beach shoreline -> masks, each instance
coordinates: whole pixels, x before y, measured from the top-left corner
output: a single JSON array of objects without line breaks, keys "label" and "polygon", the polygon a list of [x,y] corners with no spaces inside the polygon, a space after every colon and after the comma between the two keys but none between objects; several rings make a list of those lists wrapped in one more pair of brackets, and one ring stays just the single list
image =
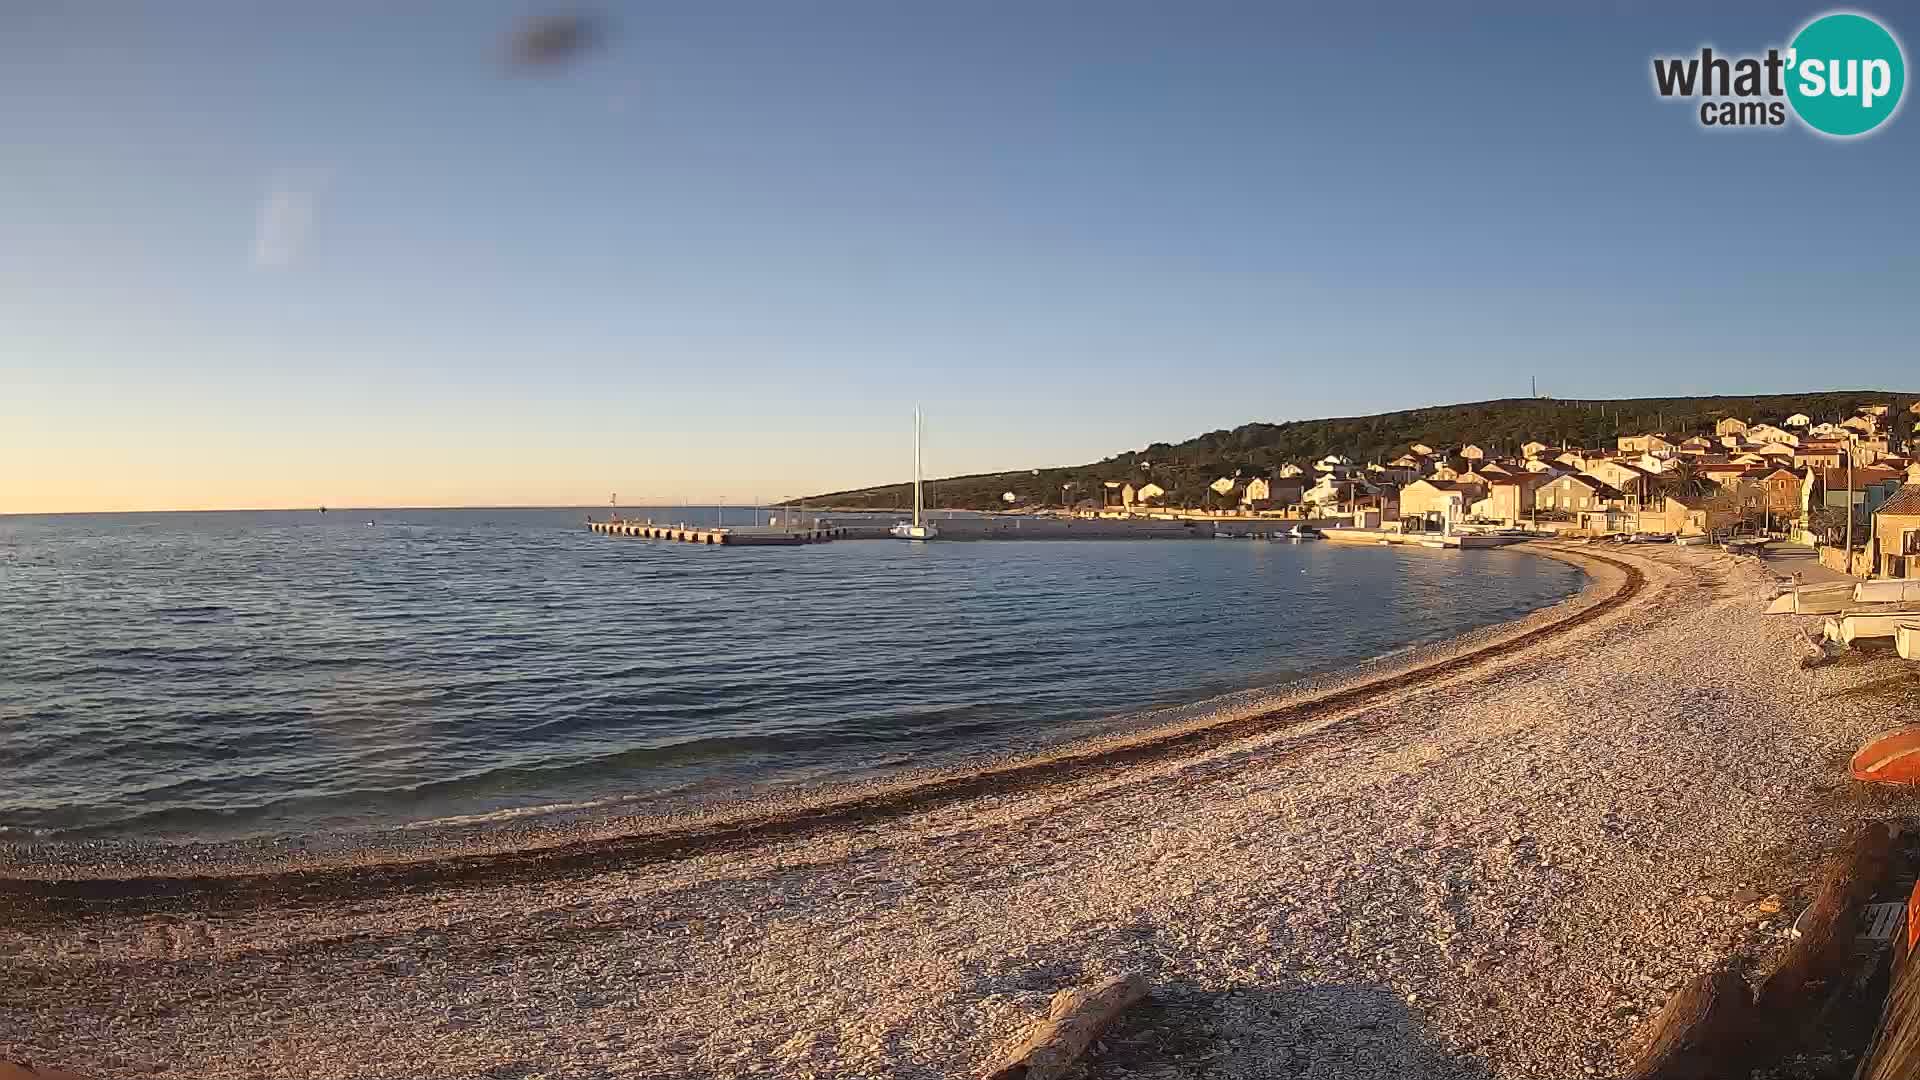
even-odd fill
[{"label": "beach shoreline", "polygon": [[596,855],[573,863],[564,850],[442,859],[431,877],[382,880],[366,866],[281,874],[216,901],[171,882],[92,881],[62,900],[47,882],[9,882],[0,946],[10,974],[0,1006],[0,1052],[126,1077],[157,1067],[212,1077],[463,1076],[949,1076],[975,1073],[1043,1012],[1051,991],[1125,970],[1145,975],[1154,1001],[1112,1034],[1095,1064],[1105,1075],[1576,1077],[1618,1071],[1613,1049],[1683,979],[1726,957],[1760,958],[1785,939],[1782,915],[1752,916],[1746,896],[1779,893],[1790,918],[1810,855],[1880,808],[1849,801],[1840,761],[1878,721],[1862,700],[1903,691],[1884,661],[1868,655],[1804,672],[1793,663],[1800,620],[1758,615],[1772,576],[1752,561],[1701,549],[1562,549],[1550,554],[1595,564],[1595,577],[1576,598],[1461,641],[1393,658],[1360,683],[1302,688],[1200,727],[1224,736],[1086,764],[768,834],[706,828],[699,842],[650,853],[602,835],[575,837]]},{"label": "beach shoreline", "polygon": [[[970,751],[938,766],[908,768],[823,784],[754,785],[739,793],[683,801],[651,793],[579,803],[577,810],[536,807],[473,816],[473,824],[401,823],[389,827],[231,839],[163,840],[124,838],[0,842],[0,897],[30,895],[32,882],[261,876],[351,871],[376,865],[427,867],[436,862],[577,850],[588,845],[643,843],[654,837],[676,851],[698,843],[701,833],[725,834],[777,825],[785,818],[856,814],[864,818],[960,798],[980,782],[1008,774],[1039,784],[1079,765],[1104,766],[1118,756],[1182,751],[1168,740],[1241,737],[1248,729],[1324,705],[1329,698],[1432,673],[1431,669],[1586,618],[1588,610],[1622,601],[1639,584],[1616,562],[1574,546],[1527,544],[1510,549],[1568,564],[1586,575],[1574,594],[1509,620],[1471,628],[1443,640],[1417,643],[1343,667],[1178,704],[1107,717],[1108,731],[1062,739],[1046,739],[1010,752]],[[862,812],[874,804],[901,808]]]}]

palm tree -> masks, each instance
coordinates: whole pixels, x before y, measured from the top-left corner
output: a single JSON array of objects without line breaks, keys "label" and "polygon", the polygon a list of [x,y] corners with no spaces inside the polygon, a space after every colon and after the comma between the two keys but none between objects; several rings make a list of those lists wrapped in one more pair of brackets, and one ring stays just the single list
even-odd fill
[{"label": "palm tree", "polygon": [[1670,496],[1684,501],[1707,494],[1717,487],[1711,479],[1701,474],[1694,463],[1684,457],[1672,462],[1662,471],[1656,484],[1657,493],[1662,496]]}]

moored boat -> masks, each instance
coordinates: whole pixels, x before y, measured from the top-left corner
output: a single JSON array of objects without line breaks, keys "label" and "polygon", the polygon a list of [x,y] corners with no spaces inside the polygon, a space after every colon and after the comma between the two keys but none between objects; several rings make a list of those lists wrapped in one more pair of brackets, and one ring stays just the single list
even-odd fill
[{"label": "moored boat", "polygon": [[922,446],[922,418],[920,410],[916,408],[914,417],[915,423],[915,449],[913,497],[913,517],[911,522],[898,522],[889,529],[891,537],[916,542],[923,542],[937,538],[938,530],[925,516],[923,485]]}]

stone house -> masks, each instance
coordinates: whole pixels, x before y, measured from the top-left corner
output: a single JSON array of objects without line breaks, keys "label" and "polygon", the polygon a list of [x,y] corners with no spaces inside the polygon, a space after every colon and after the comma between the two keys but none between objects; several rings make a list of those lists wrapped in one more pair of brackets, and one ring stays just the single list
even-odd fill
[{"label": "stone house", "polygon": [[1788,468],[1777,467],[1758,477],[1756,481],[1766,492],[1765,508],[1774,516],[1784,516],[1790,520],[1797,517],[1801,509],[1801,496],[1802,478]]},{"label": "stone house", "polygon": [[1585,472],[1621,492],[1625,499],[1627,508],[1638,509],[1653,497],[1656,480],[1655,473],[1633,464],[1621,461],[1601,460],[1592,462]]},{"label": "stone house", "polygon": [[1470,506],[1484,496],[1485,489],[1448,480],[1420,479],[1401,488],[1399,495],[1399,515],[1404,527],[1412,531],[1443,531],[1448,523],[1465,519]]},{"label": "stone house", "polygon": [[1567,474],[1553,479],[1537,488],[1535,494],[1535,507],[1542,511],[1555,511],[1573,515],[1625,505],[1625,494],[1596,477],[1586,474]]},{"label": "stone house", "polygon": [[[1843,468],[1829,468],[1818,472],[1819,487],[1815,504],[1837,509],[1852,505],[1856,519],[1871,515],[1898,491],[1905,481],[1905,475],[1899,471],[1874,467],[1857,467],[1851,470]],[[1849,491],[1849,471],[1852,487]]]},{"label": "stone house", "polygon": [[1556,478],[1544,473],[1520,472],[1509,476],[1492,479],[1485,498],[1484,516],[1511,525],[1516,525],[1527,519],[1536,509],[1534,501],[1536,492],[1543,486]]},{"label": "stone house", "polygon": [[1920,578],[1920,484],[1906,484],[1879,506],[1873,517],[1873,542],[1877,557],[1876,570],[1882,577]]},{"label": "stone house", "polygon": [[1645,434],[1617,437],[1617,448],[1621,453],[1636,455],[1651,453],[1663,453],[1670,454],[1677,451],[1679,444],[1662,433]]}]

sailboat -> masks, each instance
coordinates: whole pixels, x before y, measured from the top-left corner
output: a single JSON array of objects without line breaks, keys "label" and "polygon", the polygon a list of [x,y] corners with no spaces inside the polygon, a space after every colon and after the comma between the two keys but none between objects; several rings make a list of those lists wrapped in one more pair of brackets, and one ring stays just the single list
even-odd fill
[{"label": "sailboat", "polygon": [[895,538],[918,542],[922,542],[936,538],[939,532],[930,521],[926,520],[923,489],[922,448],[922,418],[920,410],[916,408],[914,418],[915,424],[914,497],[912,522],[899,522],[891,527],[890,534]]}]

